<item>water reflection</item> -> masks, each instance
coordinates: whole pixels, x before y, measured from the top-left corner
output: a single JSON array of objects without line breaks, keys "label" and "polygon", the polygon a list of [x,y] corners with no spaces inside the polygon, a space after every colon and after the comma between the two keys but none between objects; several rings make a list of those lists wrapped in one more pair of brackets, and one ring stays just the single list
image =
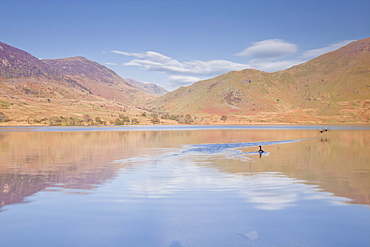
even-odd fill
[{"label": "water reflection", "polygon": [[[369,131],[334,130],[328,133],[318,135],[317,132],[311,133],[304,132],[303,136],[299,136],[293,131],[295,137],[306,137],[301,139],[277,141],[267,141],[261,136],[261,142],[238,143],[215,143],[192,145],[186,146],[182,149],[167,151],[171,154],[146,157],[142,156],[127,160],[121,160],[120,163],[136,163],[152,161],[161,162],[161,168],[167,161],[171,164],[183,164],[186,159],[188,163],[185,167],[195,169],[189,171],[189,177],[200,172],[195,171],[200,167],[215,167],[221,171],[239,175],[243,175],[243,179],[251,178],[253,185],[257,188],[265,182],[279,186],[283,175],[291,182],[285,188],[294,188],[293,184],[304,184],[315,187],[317,191],[325,190],[325,196],[333,199],[333,195],[341,197],[340,201],[364,204],[370,204],[370,167],[368,167],[370,156]],[[159,192],[155,197],[162,193],[168,194],[178,182],[176,179],[186,177],[187,172],[181,170],[181,167],[167,167],[175,179],[151,181],[148,185],[139,185],[149,195],[154,196],[155,191]],[[293,197],[287,193],[281,193],[281,197],[285,195],[287,199],[281,198],[274,200],[273,196],[265,200],[270,202],[279,201],[289,201],[288,197]],[[258,145],[265,145],[266,152],[262,154],[255,150]],[[280,194],[281,189],[277,187],[264,190]],[[183,181],[184,187],[197,182],[194,181]],[[226,181],[223,177],[219,182],[223,188]],[[214,182],[211,186],[216,189],[218,183]],[[271,139],[282,134],[270,135]],[[291,136],[285,132],[285,138]],[[259,155],[260,159],[255,159],[255,155]],[[239,180],[232,178],[233,183]],[[255,202],[261,199],[250,199]],[[181,176],[175,173],[181,171]],[[254,178],[263,176],[260,180]],[[248,195],[261,194],[257,192]],[[159,171],[152,171],[153,175]],[[237,187],[244,188],[241,184]],[[170,158],[174,160],[165,161]],[[168,182],[167,186],[162,184]],[[337,197],[334,202],[338,202]]]},{"label": "water reflection", "polygon": [[[343,203],[349,201],[349,199],[336,196],[329,192],[325,192],[316,185],[305,184],[306,181],[301,181],[276,172],[269,172],[234,174],[229,174],[219,173],[212,169],[212,163],[208,157],[202,156],[196,156],[197,161],[194,162],[194,158],[191,153],[183,155],[178,161],[179,157],[171,156],[162,157],[160,167],[154,163],[158,162],[151,156],[152,163],[146,165],[140,161],[131,174],[121,174],[124,178],[123,187],[131,191],[135,197],[152,198],[163,198],[168,197],[180,191],[203,191],[203,193],[214,192],[234,192],[255,208],[263,210],[281,210],[295,205],[300,201],[321,199],[333,204]],[[134,162],[131,160],[122,160],[119,162]],[[140,180],[135,179],[139,176]]]},{"label": "water reflection", "polygon": [[[99,184],[116,176],[119,169],[129,166],[147,166],[147,172],[137,184],[129,186],[134,190],[149,197],[159,197],[174,191],[179,186],[183,188],[192,184],[199,184],[204,181],[187,181],[195,174],[199,174],[202,167],[210,167],[235,175],[231,180],[235,187],[248,186],[244,184],[235,185],[241,175],[245,184],[246,177],[259,190],[243,192],[254,202],[266,209],[282,208],[293,203],[295,195],[290,192],[281,193],[279,198],[274,195],[258,197],[264,191],[283,191],[283,188],[273,190],[269,189],[266,183],[280,186],[289,180],[289,185],[305,183],[314,186],[341,197],[350,198],[353,203],[370,204],[370,170],[368,166],[370,153],[369,130],[334,130],[323,134],[316,130],[193,130],[189,131],[120,131],[104,132],[93,131],[75,132],[0,132],[0,205],[22,202],[23,198],[49,187],[83,189],[93,189]],[[225,181],[213,181],[207,178],[211,188],[225,189]],[[258,145],[264,145],[265,152],[263,156],[256,151]],[[151,174],[163,174],[153,181]],[[179,163],[183,165],[174,169],[170,166]],[[268,205],[263,201],[274,202],[274,205]],[[153,162],[162,163],[153,167]],[[163,169],[160,171],[151,171],[151,169]],[[257,153],[261,159],[255,159]],[[166,167],[166,163],[172,164]]]},{"label": "water reflection", "polygon": [[[190,130],[100,131],[0,132],[0,197],[2,209],[0,216],[0,237],[2,246],[233,246],[367,246],[370,212],[369,207],[355,204],[369,204],[370,146],[369,130],[332,130],[322,133],[317,129],[275,129],[195,129]],[[257,145],[262,145],[266,153],[259,154]],[[27,204],[13,204],[25,201],[32,201]]]},{"label": "water reflection", "polygon": [[121,157],[134,154],[129,147],[136,142],[140,142],[140,136],[136,138],[128,138],[129,132],[104,133],[100,132],[11,132],[9,133],[0,133],[0,189],[0,206],[12,203],[22,202],[24,197],[35,193],[48,187],[82,189],[92,189],[97,185],[115,176],[116,172],[119,168],[110,162],[116,157]]}]

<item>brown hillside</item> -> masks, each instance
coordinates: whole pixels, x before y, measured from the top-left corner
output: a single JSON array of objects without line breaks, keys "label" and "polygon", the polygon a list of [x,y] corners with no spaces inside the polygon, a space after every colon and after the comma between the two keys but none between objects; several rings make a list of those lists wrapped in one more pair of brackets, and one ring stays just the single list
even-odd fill
[{"label": "brown hillside", "polygon": [[197,82],[190,86],[180,88],[163,96],[147,102],[146,107],[158,112],[168,112],[172,114],[190,114],[202,118],[215,121],[222,115],[228,115],[229,122],[238,123],[277,122],[284,123],[369,123],[370,113],[370,38],[352,42],[352,43],[335,51],[325,54],[300,65],[279,72],[269,73],[250,69],[232,72],[207,80]]},{"label": "brown hillside", "polygon": [[[113,121],[123,112],[132,118],[140,115],[141,111],[135,107],[135,104],[143,102],[148,99],[155,97],[133,87],[111,70],[97,63],[81,57],[47,60],[41,60],[24,51],[0,42],[0,122],[11,120],[4,124],[18,125],[38,123],[45,123],[53,117],[68,117],[81,119],[88,114],[91,118],[100,117],[104,120]],[[142,123],[150,120],[142,119]]]},{"label": "brown hillside", "polygon": [[77,81],[85,88],[94,95],[125,104],[134,104],[143,102],[154,97],[140,90],[135,88],[129,83],[120,77],[113,71],[104,66],[83,57],[74,57],[70,58],[44,60],[42,61],[58,70],[61,74],[73,77]]}]

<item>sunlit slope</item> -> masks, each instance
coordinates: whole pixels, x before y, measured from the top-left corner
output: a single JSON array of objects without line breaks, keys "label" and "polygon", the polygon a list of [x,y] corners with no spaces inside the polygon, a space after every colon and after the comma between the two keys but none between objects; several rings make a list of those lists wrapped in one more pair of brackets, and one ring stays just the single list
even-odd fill
[{"label": "sunlit slope", "polygon": [[[0,117],[0,123],[8,120],[6,125],[18,125],[48,122],[50,118],[57,117],[67,118],[71,117],[80,119],[86,115],[94,119],[98,117],[106,121],[113,121],[123,112],[131,118],[135,118],[140,115],[141,111],[135,107],[136,104],[155,97],[132,86],[132,84],[119,77],[115,72],[100,64],[82,57],[76,57],[57,59],[39,59],[29,53],[1,42],[0,43]],[[142,119],[141,124],[146,120]]]},{"label": "sunlit slope", "polygon": [[370,38],[356,41],[335,51],[325,54],[300,65],[279,72],[269,73],[251,69],[230,72],[211,79],[197,82],[190,86],[180,88],[163,96],[147,102],[146,107],[161,112],[168,112],[172,114],[193,114],[199,116],[215,115],[241,116],[247,116],[251,119],[256,120],[260,118],[264,121],[293,122],[326,122],[330,121],[339,122],[369,122],[370,94]]},{"label": "sunlit slope", "polygon": [[370,64],[370,38],[354,42],[342,48],[318,57],[305,63],[291,68],[284,71],[274,73],[273,76],[282,83],[285,91],[289,92],[291,97],[299,108],[313,108],[317,110],[319,115],[326,115],[345,114],[344,110],[350,110],[351,108],[359,110],[369,110],[370,104]]},{"label": "sunlit slope", "polygon": [[186,87],[182,87],[157,99],[150,101],[149,105],[161,107],[174,113],[206,113],[215,114],[238,113],[246,113],[256,111],[267,111],[276,110],[277,98],[281,93],[279,88],[273,80],[271,74],[256,70],[249,69],[244,71],[230,72],[211,79],[197,82],[190,86]]}]

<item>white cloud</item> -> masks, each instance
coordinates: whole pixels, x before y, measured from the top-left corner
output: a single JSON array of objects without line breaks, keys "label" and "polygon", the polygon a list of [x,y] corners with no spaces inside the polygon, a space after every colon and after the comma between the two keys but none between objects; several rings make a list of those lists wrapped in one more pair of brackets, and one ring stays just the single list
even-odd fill
[{"label": "white cloud", "polygon": [[279,60],[286,56],[290,56],[294,54],[298,51],[296,44],[290,43],[280,39],[269,39],[253,43],[253,45],[247,48],[243,51],[235,55],[245,57],[249,57],[252,59],[248,62],[253,68],[264,71],[268,72],[272,72],[285,69],[304,61],[295,59],[283,60]]},{"label": "white cloud", "polygon": [[167,87],[170,91],[173,90],[177,89],[179,87],[190,85],[194,83],[195,82],[202,80],[201,78],[190,76],[174,75],[169,77],[168,78]]},{"label": "white cloud", "polygon": [[112,52],[112,53],[121,54],[121,55],[130,56],[140,57],[142,55],[139,53],[134,53],[119,51],[115,50],[113,51]]},{"label": "white cloud", "polygon": [[260,58],[265,59],[270,59],[274,60],[280,57],[281,57],[292,54],[297,52],[297,45],[285,41],[280,39],[267,39],[269,40],[258,41],[260,42],[255,42],[252,46],[247,48],[243,51],[235,55],[246,57],[250,57],[260,59]]},{"label": "white cloud", "polygon": [[168,79],[171,85],[176,85],[180,86],[187,85],[190,83],[193,83],[198,81],[201,80],[200,78],[191,76],[187,76],[175,75],[174,76],[170,76]]},{"label": "white cloud", "polygon": [[306,61],[302,60],[297,60],[299,59],[295,60],[289,60],[277,61],[273,61],[267,60],[269,61],[261,60],[253,60],[250,62],[253,68],[255,68],[259,70],[269,72],[273,72],[283,70],[302,63]]},{"label": "white cloud", "polygon": [[332,44],[322,48],[314,49],[307,51],[303,53],[302,58],[309,59],[311,59],[319,56],[326,53],[339,49],[339,48],[348,44],[351,42],[355,41],[353,40],[346,40],[344,41]]},{"label": "white cloud", "polygon": [[[326,53],[337,49],[353,41],[352,40],[348,40],[332,44],[322,48],[314,49],[304,52],[301,54],[297,54],[298,50],[296,44],[291,43],[278,39],[269,39],[254,43],[254,44],[236,55],[241,56],[249,57],[252,59],[248,62],[253,68],[264,71],[269,72],[273,72],[286,69],[292,66],[303,63],[309,60]],[[289,55],[289,59],[285,59],[288,57]]]},{"label": "white cloud", "polygon": [[106,62],[104,63],[107,65],[118,65],[116,63]]},{"label": "white cloud", "polygon": [[206,76],[217,75],[228,72],[234,70],[241,70],[251,67],[247,64],[237,63],[225,60],[216,60],[206,61],[194,60],[182,62],[154,51],[150,51],[139,53],[135,53],[119,51],[113,51],[113,53],[120,54],[127,56],[132,56],[140,59],[135,59],[123,64],[129,66],[136,66],[144,69],[149,71],[153,71],[177,75],[191,75],[189,76],[201,75]]}]

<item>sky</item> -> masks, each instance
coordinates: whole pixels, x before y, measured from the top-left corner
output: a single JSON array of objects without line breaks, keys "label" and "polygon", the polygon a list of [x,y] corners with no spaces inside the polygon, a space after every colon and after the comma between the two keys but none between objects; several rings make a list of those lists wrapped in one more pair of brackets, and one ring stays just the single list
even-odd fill
[{"label": "sky", "polygon": [[156,84],[170,90],[232,71],[251,68],[269,72],[279,71],[304,62],[345,45],[352,41],[370,37],[370,0],[32,0],[0,0],[0,41],[26,51],[41,59],[52,59],[78,56],[82,56],[108,67],[124,78],[130,78],[143,82]]}]

